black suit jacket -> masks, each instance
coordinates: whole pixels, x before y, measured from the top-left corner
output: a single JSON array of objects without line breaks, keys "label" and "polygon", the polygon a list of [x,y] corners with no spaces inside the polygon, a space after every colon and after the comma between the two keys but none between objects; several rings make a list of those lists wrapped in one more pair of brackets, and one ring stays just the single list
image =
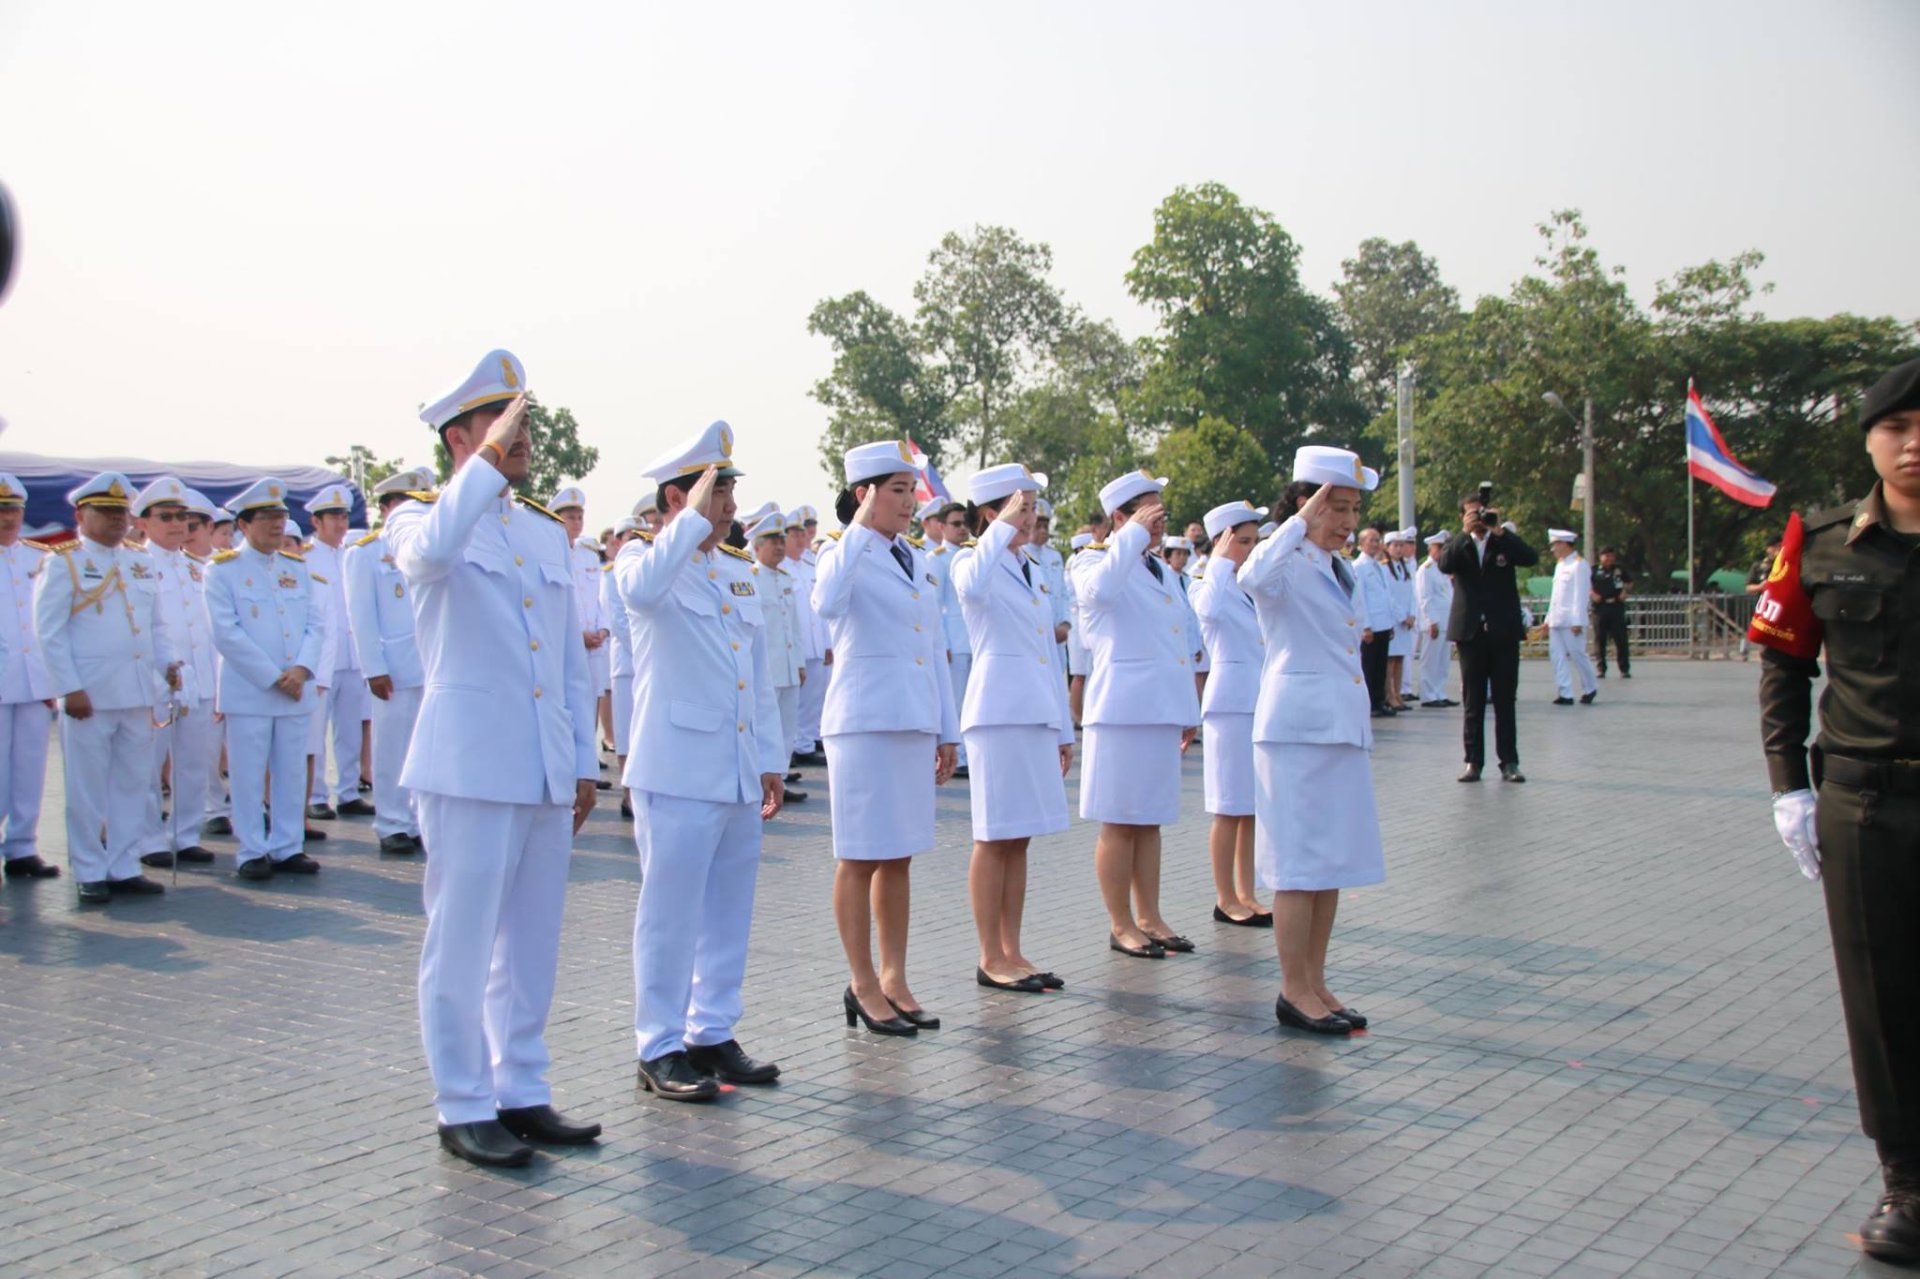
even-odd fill
[{"label": "black suit jacket", "polygon": [[1497,529],[1486,539],[1484,563],[1470,535],[1457,531],[1442,548],[1438,567],[1454,579],[1454,593],[1446,637],[1455,643],[1486,638],[1518,641],[1525,636],[1515,569],[1538,565],[1540,556],[1514,533]]}]

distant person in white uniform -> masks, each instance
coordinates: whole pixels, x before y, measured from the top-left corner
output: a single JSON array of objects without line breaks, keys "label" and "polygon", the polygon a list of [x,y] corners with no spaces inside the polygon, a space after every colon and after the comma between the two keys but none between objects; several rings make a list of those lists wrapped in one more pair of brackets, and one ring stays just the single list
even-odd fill
[{"label": "distant person in white uniform", "polygon": [[1071,608],[1067,589],[1065,559],[1051,543],[1053,507],[1046,499],[1038,499],[1035,504],[1035,514],[1029,547],[1032,557],[1039,566],[1052,613],[1063,681],[1067,670],[1067,641],[1071,627]]},{"label": "distant person in white uniform", "polygon": [[[946,671],[938,592],[927,559],[905,536],[914,513],[915,463],[906,441],[884,441],[850,448],[842,460],[846,482],[835,508],[846,527],[820,554],[813,594],[814,611],[826,623],[835,664],[823,711],[822,727],[829,769],[832,832],[837,864],[834,888],[834,914],[852,978],[842,998],[848,1026],[860,1021],[877,1034],[909,1035],[941,1024],[913,995],[906,976],[911,858],[935,847],[935,787],[949,780],[956,768],[959,721]],[[872,937],[877,933],[880,964],[874,964]]]},{"label": "distant person in white uniform", "polygon": [[1361,667],[1359,636],[1363,628],[1353,571],[1339,553],[1360,518],[1362,494],[1376,488],[1379,476],[1346,450],[1322,446],[1299,448],[1280,509],[1294,513],[1248,557],[1239,578],[1256,603],[1267,644],[1254,727],[1256,798],[1256,863],[1260,886],[1274,893],[1273,926],[1283,979],[1274,1012],[1282,1024],[1322,1034],[1345,1035],[1367,1027],[1367,1019],[1329,990],[1324,967],[1341,889],[1382,882],[1384,866],[1369,754],[1372,743],[1370,701]]},{"label": "distant person in white uniform", "polygon": [[[635,679],[630,635],[624,606],[619,599],[618,584],[613,571],[620,550],[634,539],[643,526],[638,518],[626,517],[609,532],[605,545],[608,559],[601,567],[598,584],[602,613],[609,626],[609,660],[611,723],[611,743],[616,765],[616,775],[624,777],[631,738]],[[625,820],[632,820],[634,813],[630,795],[623,786],[620,813]]]},{"label": "distant person in white uniform", "polygon": [[1194,584],[1192,600],[1212,667],[1202,695],[1204,810],[1211,815],[1209,850],[1216,893],[1213,917],[1216,922],[1251,927],[1271,927],[1272,917],[1259,898],[1254,876],[1254,817],[1253,716],[1258,697],[1265,644],[1254,604],[1237,577],[1257,542],[1257,529],[1269,511],[1238,500],[1215,507],[1206,513],[1202,524],[1212,547],[1205,576]]},{"label": "distant person in white uniform", "polygon": [[1412,659],[1416,649],[1417,612],[1413,576],[1413,550],[1417,537],[1416,528],[1389,530],[1384,539],[1386,558],[1384,565],[1388,590],[1396,620],[1388,648],[1386,689],[1389,707],[1397,711],[1408,710],[1406,698],[1412,695]]},{"label": "distant person in white uniform", "polygon": [[[805,649],[802,628],[801,602],[795,576],[787,568],[784,513],[776,509],[747,530],[750,552],[761,567],[761,588],[770,671],[790,765],[792,744],[797,733],[799,692],[806,677]],[[783,803],[799,803],[808,800],[806,792],[793,790],[790,784],[799,780],[800,774],[789,769],[784,780],[789,784],[783,795]]]},{"label": "distant person in white uniform", "polygon": [[1453,586],[1451,577],[1441,570],[1438,562],[1440,551],[1450,537],[1444,530],[1430,535],[1425,539],[1428,555],[1415,574],[1416,602],[1420,645],[1418,658],[1420,706],[1428,708],[1441,708],[1457,705],[1447,694],[1452,645],[1445,634],[1452,606]]},{"label": "distant person in white uniform", "polygon": [[1072,535],[1069,543],[1070,549],[1065,568],[1065,584],[1070,627],[1066,640],[1069,704],[1076,730],[1081,729],[1085,687],[1091,664],[1091,656],[1085,641],[1084,625],[1080,617],[1073,565],[1079,555],[1097,540],[1095,534],[1083,530]]},{"label": "distant person in white uniform", "polygon": [[955,566],[955,586],[975,659],[959,721],[970,748],[973,851],[969,873],[970,895],[980,946],[975,982],[984,987],[1028,993],[1063,988],[1063,980],[1026,959],[1021,941],[1030,839],[1067,830],[1069,819],[1063,777],[1071,767],[1075,739],[1055,634],[1054,612],[1040,564],[1028,551],[1037,496],[1046,479],[1018,463],[980,469],[969,480],[975,549]]},{"label": "distant person in white uniform", "polygon": [[1170,570],[1150,552],[1164,534],[1165,512],[1161,499],[1166,482],[1142,469],[1111,480],[1099,494],[1115,528],[1110,542],[1092,544],[1075,558],[1072,570],[1080,617],[1092,659],[1083,710],[1086,742],[1080,789],[1080,816],[1100,824],[1095,853],[1096,873],[1110,922],[1109,948],[1134,957],[1164,959],[1168,951],[1192,952],[1194,943],[1171,930],[1160,911],[1161,828],[1178,820],[1182,756],[1198,731],[1200,711],[1195,689],[1188,614]]},{"label": "distant person in white uniform", "polygon": [[[603,608],[600,587],[603,560],[597,543],[585,533],[585,493],[579,486],[569,485],[556,490],[546,505],[561,521],[569,538],[570,556],[576,575],[576,610],[588,657],[589,678],[596,698],[596,720],[600,738],[611,744],[611,678],[610,621]],[[610,789],[610,783],[602,783],[598,789]]]},{"label": "distant person in white uniform", "polygon": [[60,869],[39,858],[37,840],[56,695],[36,630],[33,596],[36,580],[49,559],[47,551],[22,539],[27,488],[16,476],[0,472],[0,646],[6,653],[0,664],[0,822],[5,822],[0,844],[7,879],[57,878]]},{"label": "distant person in white uniform", "polygon": [[630,756],[623,781],[633,791],[641,883],[634,929],[635,1026],[640,1084],[663,1100],[702,1101],[718,1095],[720,1084],[770,1084],[780,1073],[777,1064],[753,1060],[736,1040],[764,821],[779,814],[788,757],[768,661],[763,572],[751,556],[724,543],[736,514],[733,429],[720,420],[656,460],[643,473],[659,487],[662,532],[624,547],[614,570],[633,645],[636,733],[650,748]]},{"label": "distant person in white uniform", "polygon": [[[217,765],[219,731],[215,723],[214,652],[204,598],[203,567],[185,552],[191,489],[174,475],[156,477],[135,499],[132,512],[147,538],[147,550],[154,567],[157,605],[181,665],[180,683],[158,733],[145,823],[149,831],[141,860],[146,866],[168,868],[180,862],[210,864],[214,855],[198,844],[209,785],[209,771]],[[170,805],[162,794],[163,779],[171,790]]]},{"label": "distant person in white uniform", "polygon": [[[968,528],[968,516],[964,505],[955,502],[942,515],[945,525],[944,560],[931,565],[944,593],[943,619],[953,697],[956,707],[964,704],[973,662],[972,648],[965,617],[954,584],[959,564],[972,554],[975,546]],[[970,777],[968,752],[963,738],[958,750],[958,762],[954,776],[963,779]]]},{"label": "distant person in white uniform", "polygon": [[1577,550],[1578,534],[1566,529],[1549,529],[1549,548],[1556,560],[1547,619],[1550,652],[1556,684],[1556,705],[1573,705],[1577,680],[1580,704],[1592,704],[1597,696],[1597,680],[1584,638],[1591,592],[1591,568]]},{"label": "distant person in white uniform", "polygon": [[1192,580],[1186,568],[1193,559],[1194,542],[1184,535],[1176,537],[1171,535],[1162,539],[1160,555],[1180,589],[1180,600],[1187,614],[1188,628],[1188,650],[1193,660],[1196,697],[1203,696],[1209,665],[1198,617],[1192,605]]},{"label": "distant person in white uniform", "polygon": [[544,1031],[553,992],[572,838],[596,802],[595,703],[575,601],[578,580],[565,527],[550,512],[510,493],[527,476],[532,453],[524,369],[511,353],[495,349],[457,386],[421,412],[450,455],[454,474],[435,501],[407,501],[390,514],[384,534],[412,593],[425,680],[422,702],[401,780],[414,794],[430,856],[423,878],[427,925],[418,977],[422,1035],[435,1088],[440,1140],[446,1150],[475,1164],[512,1166],[531,1160],[530,1142],[580,1145],[598,1138],[600,1125],[573,1121],[552,1107]]},{"label": "distant person in white uniform", "polygon": [[793,765],[825,766],[826,760],[820,736],[821,715],[830,675],[827,626],[814,610],[812,597],[817,571],[817,557],[810,546],[818,523],[812,505],[801,505],[786,514],[787,561],[785,567],[794,579],[806,653],[806,674],[798,699]]},{"label": "distant person in white uniform", "polygon": [[[329,485],[306,501],[313,528],[312,543],[304,553],[307,570],[323,590],[335,629],[333,671],[319,673],[326,694],[309,724],[308,754],[315,760],[306,816],[323,821],[342,816],[373,816],[376,808],[359,797],[363,722],[370,714],[371,699],[352,638],[345,583],[345,536],[350,520],[352,495],[344,485]],[[329,733],[335,773],[330,787],[327,778]]]}]

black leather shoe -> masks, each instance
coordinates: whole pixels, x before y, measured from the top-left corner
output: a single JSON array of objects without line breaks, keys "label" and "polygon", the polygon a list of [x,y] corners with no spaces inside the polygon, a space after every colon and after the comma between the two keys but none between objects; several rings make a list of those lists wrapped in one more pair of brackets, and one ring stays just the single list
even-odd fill
[{"label": "black leather shoe", "polygon": [[597,779],[595,782],[595,787],[597,791],[609,791],[613,789],[613,783],[605,779]]},{"label": "black leather shoe", "polygon": [[577,1123],[569,1120],[549,1104],[501,1109],[497,1112],[500,1125],[521,1141],[563,1145],[587,1144],[596,1140],[603,1130],[599,1123]]},{"label": "black leather shoe", "polygon": [[665,1100],[694,1102],[711,1100],[719,1094],[719,1086],[716,1080],[701,1073],[692,1066],[686,1052],[669,1052],[655,1059],[640,1061],[637,1065],[638,1080],[644,1088]]},{"label": "black leather shoe", "polygon": [[630,801],[623,799],[620,808],[620,813],[623,819],[632,820],[635,816],[635,812]]},{"label": "black leather shoe", "polygon": [[372,817],[376,815],[376,808],[370,803],[357,797],[339,804],[336,811],[339,816]]},{"label": "black leather shoe", "polygon": [[176,859],[175,854],[169,851],[161,851],[141,855],[139,859],[142,864],[149,867],[165,869],[173,867]]},{"label": "black leather shoe", "polygon": [[325,842],[328,838],[327,833],[312,827],[304,827],[303,832],[303,842]]},{"label": "black leather shoe", "polygon": [[373,788],[371,780],[363,778],[357,784],[357,792],[361,794],[370,794]]},{"label": "black leather shoe", "polygon": [[384,855],[412,855],[420,851],[416,837],[402,832],[381,837],[379,848],[380,853]]},{"label": "black leather shoe", "polygon": [[803,776],[802,772],[798,770],[793,770],[784,775],[784,784],[789,785],[796,784],[802,780]]},{"label": "black leather shoe", "polygon": [[970,774],[967,765],[959,765],[955,769],[952,775],[953,780],[970,780]]},{"label": "black leather shoe", "polygon": [[728,1083],[754,1085],[774,1082],[781,1072],[777,1063],[756,1061],[746,1054],[736,1040],[730,1039],[719,1044],[703,1046],[687,1045],[686,1057],[695,1070]]},{"label": "black leather shoe", "polygon": [[1597,690],[1582,695],[1579,699],[1580,704],[1586,705],[1590,705],[1594,703],[1597,697]]},{"label": "black leather shoe", "polygon": [[1149,939],[1142,947],[1132,947],[1122,942],[1118,936],[1110,933],[1109,942],[1110,950],[1133,957],[1153,959],[1165,959],[1167,951],[1159,942]]},{"label": "black leather shoe", "polygon": [[1461,783],[1475,783],[1480,781],[1482,776],[1482,765],[1472,764],[1467,766],[1457,779]]},{"label": "black leather shoe", "polygon": [[477,1165],[500,1167],[524,1166],[532,1160],[533,1150],[518,1139],[497,1119],[478,1122],[438,1126],[440,1144],[448,1152]]},{"label": "black leather shoe", "polygon": [[1158,944],[1168,953],[1193,953],[1196,948],[1192,941],[1180,935],[1174,935],[1166,937],[1158,937],[1146,933],[1150,940]]},{"label": "black leather shoe", "polygon": [[932,1030],[941,1028],[941,1019],[923,1009],[908,1010],[903,1008],[889,998],[888,1002],[898,1017],[905,1020],[917,1029]]},{"label": "black leather shoe", "polygon": [[338,816],[337,811],[330,805],[322,803],[308,805],[305,811],[306,817],[313,820],[335,820]]},{"label": "black leather shoe", "polygon": [[320,863],[309,857],[303,851],[274,863],[272,869],[276,873],[303,875],[314,875],[320,871]]},{"label": "black leather shoe", "polygon": [[214,859],[214,854],[198,845],[192,845],[177,851],[177,861],[192,864],[211,864]]},{"label": "black leather shoe", "polygon": [[1276,997],[1275,1014],[1280,1024],[1318,1034],[1344,1036],[1351,1035],[1354,1027],[1351,1022],[1336,1014],[1318,1018],[1309,1018],[1282,995]]},{"label": "black leather shoe", "polygon": [[136,875],[131,877],[116,879],[110,879],[106,882],[111,893],[116,896],[157,895],[165,894],[165,886],[142,875]]},{"label": "black leather shoe", "polygon": [[1902,1266],[1920,1266],[1920,1192],[1889,1190],[1881,1199],[1874,1212],[1860,1230],[1862,1252],[1875,1259]]},{"label": "black leather shoe", "polygon": [[1233,917],[1217,905],[1213,909],[1213,918],[1216,922],[1245,927],[1271,927],[1271,916],[1257,912],[1244,919]]},{"label": "black leather shoe", "polygon": [[241,862],[236,867],[236,877],[250,881],[264,881],[272,879],[274,871],[272,861],[265,856]]},{"label": "black leather shoe", "polygon": [[98,881],[79,882],[77,885],[78,899],[81,904],[107,904],[111,899],[111,891],[106,880]]},{"label": "black leather shoe", "polygon": [[202,828],[202,833],[206,835],[221,836],[230,836],[234,833],[229,816],[216,816],[206,821]]},{"label": "black leather shoe", "polygon": [[1334,1014],[1349,1022],[1357,1030],[1366,1030],[1369,1025],[1369,1020],[1357,1011],[1348,1007],[1340,1007],[1332,1010]]},{"label": "black leather shoe", "polygon": [[809,797],[807,792],[790,789],[783,789],[783,804],[807,803]]},{"label": "black leather shoe", "polygon": [[58,867],[47,864],[37,854],[6,860],[4,871],[7,879],[40,879],[57,877],[62,873]]},{"label": "black leather shoe", "polygon": [[1019,977],[1011,981],[1003,981],[995,979],[982,968],[976,967],[976,985],[988,988],[1025,993],[1043,993],[1047,988],[1037,974]]},{"label": "black leather shoe", "polygon": [[1519,770],[1517,766],[1504,764],[1499,766],[1499,771],[1503,781],[1514,783],[1524,783],[1527,779]]},{"label": "black leather shoe", "polygon": [[853,1027],[857,1021],[864,1024],[868,1031],[884,1035],[908,1036],[917,1034],[918,1026],[898,1014],[883,1020],[877,1020],[868,1015],[849,986],[842,995],[847,1027]]},{"label": "black leather shoe", "polygon": [[827,762],[823,751],[817,749],[794,754],[791,758],[790,764],[796,766],[823,766]]}]

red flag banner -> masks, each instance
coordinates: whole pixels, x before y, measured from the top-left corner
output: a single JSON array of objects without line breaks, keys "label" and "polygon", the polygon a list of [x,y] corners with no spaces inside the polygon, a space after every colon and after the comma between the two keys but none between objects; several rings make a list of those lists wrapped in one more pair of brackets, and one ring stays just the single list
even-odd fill
[{"label": "red flag banner", "polygon": [[1792,656],[1810,659],[1818,657],[1824,634],[1801,583],[1801,564],[1804,540],[1804,528],[1799,512],[1790,515],[1781,550],[1775,560],[1759,599],[1747,635],[1751,641]]}]

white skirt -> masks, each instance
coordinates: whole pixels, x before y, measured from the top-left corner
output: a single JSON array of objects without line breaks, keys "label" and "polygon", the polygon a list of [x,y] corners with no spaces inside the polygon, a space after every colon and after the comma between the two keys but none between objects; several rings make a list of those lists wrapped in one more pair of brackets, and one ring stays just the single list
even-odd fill
[{"label": "white skirt", "polygon": [[1390,639],[1388,653],[1389,657],[1408,657],[1414,654],[1417,628],[1395,626]]},{"label": "white skirt", "polygon": [[1364,886],[1384,881],[1384,861],[1368,752],[1364,748],[1343,744],[1257,743],[1253,746],[1256,790],[1255,866],[1258,885],[1269,891],[1313,891]]},{"label": "white skirt", "polygon": [[1080,638],[1079,628],[1076,624],[1070,630],[1066,645],[1067,655],[1067,670],[1070,676],[1090,676],[1091,659],[1088,647]]},{"label": "white skirt", "polygon": [[1149,826],[1168,826],[1178,821],[1181,778],[1180,727],[1168,725],[1087,725],[1085,729],[1085,755],[1081,772],[1080,813],[1083,819],[1106,823]]},{"label": "white skirt", "polygon": [[968,752],[973,838],[977,841],[1011,840],[1055,833],[1068,829],[1069,816],[1059,761],[1059,731],[1041,725],[989,725],[964,732]]},{"label": "white skirt", "polygon": [[1252,816],[1255,812],[1255,790],[1252,735],[1253,716],[1249,713],[1218,713],[1205,716],[1203,723],[1203,763],[1205,811],[1210,814],[1234,817]]},{"label": "white skirt", "polygon": [[634,707],[633,692],[635,676],[630,675],[613,675],[612,680],[612,718],[614,753],[621,758],[629,754],[629,738]]},{"label": "white skirt", "polygon": [[586,651],[589,669],[589,681],[596,697],[611,690],[611,656],[610,641],[597,648]]},{"label": "white skirt", "polygon": [[835,856],[849,860],[891,860],[931,851],[935,842],[935,772],[937,737],[931,732],[899,731],[837,734],[825,737],[831,822]]}]

